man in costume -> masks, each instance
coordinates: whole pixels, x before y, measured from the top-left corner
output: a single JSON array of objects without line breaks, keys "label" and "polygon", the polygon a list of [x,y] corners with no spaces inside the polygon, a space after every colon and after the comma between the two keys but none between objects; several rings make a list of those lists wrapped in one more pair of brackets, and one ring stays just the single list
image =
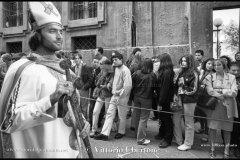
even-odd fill
[{"label": "man in costume", "polygon": [[[50,2],[29,2],[30,14],[30,21],[33,32],[29,40],[29,45],[32,51],[28,58],[21,59],[12,64],[6,74],[0,96],[0,122],[1,126],[0,143],[0,157],[7,158],[77,158],[78,151],[72,149],[74,145],[68,142],[76,143],[76,136],[69,136],[73,128],[69,125],[75,122],[69,116],[69,112],[66,111],[66,105],[59,105],[59,100],[62,95],[66,94],[70,97],[74,90],[72,82],[66,81],[65,72],[59,66],[60,59],[56,58],[55,51],[61,50],[63,41],[62,32],[61,16],[55,6]],[[85,125],[80,135],[88,134],[90,127],[89,123],[85,120]],[[18,70],[24,68],[21,72]]]}]

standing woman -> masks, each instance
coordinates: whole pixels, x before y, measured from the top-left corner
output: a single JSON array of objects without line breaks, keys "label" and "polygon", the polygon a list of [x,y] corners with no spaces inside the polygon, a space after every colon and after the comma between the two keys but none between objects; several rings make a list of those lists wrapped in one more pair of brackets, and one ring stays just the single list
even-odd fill
[{"label": "standing woman", "polygon": [[99,91],[97,95],[97,99],[93,110],[92,120],[93,124],[92,125],[92,129],[90,135],[90,137],[93,137],[98,134],[97,131],[98,127],[98,123],[99,115],[101,111],[103,105],[105,102],[105,114],[106,114],[108,109],[110,100],[112,95],[111,91],[112,91],[113,76],[114,76],[112,64],[110,60],[108,59],[107,59],[100,63],[101,72],[98,75],[96,79],[96,87],[100,88],[99,89]]},{"label": "standing woman", "polygon": [[137,130],[137,143],[140,145],[145,145],[149,143],[150,143],[150,139],[146,139],[146,127],[148,119],[150,114],[150,110],[144,110],[147,109],[151,109],[152,107],[152,100],[156,84],[157,77],[156,76],[153,72],[153,63],[151,59],[147,58],[143,61],[142,69],[135,72],[132,76],[133,88],[134,104],[137,108],[138,107],[142,109],[134,109],[135,114],[136,112],[135,127]]},{"label": "standing woman", "polygon": [[[209,58],[202,63],[202,67],[200,71],[199,80],[200,85],[204,87],[205,86],[206,76],[215,72],[214,67],[213,69],[214,58]],[[204,142],[207,142],[208,140],[208,124],[207,126],[208,119],[202,118],[194,118],[196,119],[200,122],[201,126],[201,128],[203,131],[203,137],[200,139]],[[196,116],[209,117],[210,113],[211,115],[211,110],[199,107],[198,106],[195,110],[195,114]]]},{"label": "standing woman", "polygon": [[[174,90],[174,85],[173,80],[174,76],[173,65],[170,55],[168,53],[164,53],[159,56],[160,62],[160,66],[156,74],[157,74],[157,83],[159,87],[157,91],[158,99],[158,105],[162,107],[162,111],[165,111],[170,112],[170,104],[173,100]],[[159,119],[161,120],[161,124],[159,130],[158,136],[160,137],[160,142],[159,147],[161,148],[165,148],[169,146],[171,144],[173,136],[173,124],[171,116],[172,115],[168,113],[164,113],[160,112],[159,115]]]},{"label": "standing woman", "polygon": [[[180,66],[181,64],[181,71],[178,76],[175,86],[175,90],[180,97],[183,105],[183,109],[185,122],[185,139],[183,144],[178,147],[178,150],[185,151],[190,149],[193,144],[194,136],[194,115],[196,104],[196,94],[198,83],[198,72],[197,68],[195,64],[194,56],[192,55],[184,55],[179,61]],[[182,125],[180,123],[180,119],[174,119],[174,126]],[[182,130],[179,129],[177,132],[178,136],[182,137]],[[177,98],[179,97],[174,95],[174,100],[179,99]],[[181,116],[177,116],[180,117],[181,119]]]},{"label": "standing woman", "polygon": [[206,76],[207,80],[207,91],[209,95],[216,97],[219,99],[218,103],[215,109],[212,113],[210,122],[209,123],[209,138],[211,147],[210,152],[210,157],[215,159],[216,155],[214,147],[216,135],[216,130],[223,130],[224,141],[225,145],[224,154],[224,158],[229,158],[229,146],[231,137],[231,133],[233,128],[233,122],[229,122],[217,120],[211,120],[214,119],[220,119],[224,120],[233,121],[233,117],[238,117],[238,115],[237,104],[235,98],[237,96],[238,90],[235,76],[229,73],[227,73],[226,68],[227,68],[226,64],[223,59],[218,59],[214,61],[214,69],[217,71],[211,75]]}]

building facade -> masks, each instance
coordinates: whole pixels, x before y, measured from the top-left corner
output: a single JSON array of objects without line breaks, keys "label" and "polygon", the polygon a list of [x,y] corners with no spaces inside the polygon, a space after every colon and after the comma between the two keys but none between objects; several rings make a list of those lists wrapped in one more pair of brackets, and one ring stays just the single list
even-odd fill
[{"label": "building facade", "polygon": [[[145,1],[141,2],[126,1],[118,2],[113,1],[103,2],[88,1],[70,2],[65,1],[61,2],[53,2],[60,12],[62,16],[62,22],[64,29],[64,37],[63,50],[74,50],[79,49],[83,55],[84,61],[91,63],[94,50],[98,46],[104,48],[104,55],[109,57],[112,50],[118,50],[123,54],[125,60],[136,46],[141,48],[146,58],[166,52],[171,54],[174,64],[177,64],[179,58],[185,54],[192,54],[198,49],[204,49],[206,57],[212,57],[213,47],[213,27],[212,12],[214,9],[231,8],[236,8],[240,6],[240,2],[235,1],[231,2],[186,2],[183,1],[179,2],[149,2]],[[27,2],[8,1],[2,2],[0,4],[0,51],[5,51],[14,53],[21,52],[29,52],[28,39],[31,32],[28,23],[28,6]]]}]

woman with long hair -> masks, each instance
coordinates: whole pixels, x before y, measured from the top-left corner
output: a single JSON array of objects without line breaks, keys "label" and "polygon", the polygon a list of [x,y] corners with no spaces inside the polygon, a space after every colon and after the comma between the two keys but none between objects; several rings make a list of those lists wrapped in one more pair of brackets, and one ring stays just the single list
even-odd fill
[{"label": "woman with long hair", "polygon": [[143,109],[135,109],[134,107],[134,112],[136,113],[135,122],[135,127],[137,130],[137,143],[140,145],[145,145],[151,142],[150,141],[150,140],[146,138],[146,129],[147,123],[150,113],[150,111],[144,109],[151,109],[152,107],[152,101],[153,95],[156,85],[156,76],[153,72],[153,64],[151,59],[147,58],[143,61],[143,62],[141,70],[136,71],[132,76],[133,89],[134,103],[135,106]]},{"label": "woman with long hair", "polygon": [[[200,71],[199,80],[200,85],[204,88],[206,82],[206,76],[215,72],[214,67],[213,69],[214,58],[208,58],[202,63],[202,67]],[[202,131],[203,131],[203,137],[200,139],[204,142],[207,142],[208,140],[208,130],[207,119],[199,118],[195,118],[195,120],[200,122]],[[195,110],[195,116],[209,117],[210,112],[211,113],[208,109],[202,108],[201,108],[197,106]]]},{"label": "woman with long hair", "polygon": [[[229,158],[229,148],[231,136],[231,134],[233,127],[233,118],[238,116],[237,104],[235,98],[237,96],[238,90],[235,76],[229,73],[227,73],[226,68],[227,68],[226,64],[223,59],[221,59],[221,58],[214,61],[214,68],[217,72],[207,76],[206,86],[208,94],[215,97],[219,99],[217,104],[215,110],[213,110],[211,115],[211,119],[209,123],[209,139],[211,147],[210,148],[210,155],[211,159],[216,157],[215,146],[216,130],[222,130],[223,132],[225,148],[224,149],[224,158]],[[214,119],[220,119],[224,121],[216,120],[212,120]]]},{"label": "woman with long hair", "polygon": [[193,144],[194,136],[194,118],[193,118],[195,110],[196,104],[196,94],[198,83],[198,72],[193,55],[184,55],[184,56],[180,58],[179,63],[181,67],[181,70],[177,78],[175,86],[175,92],[174,99],[176,102],[179,96],[183,106],[183,110],[185,122],[185,138],[184,142],[182,142],[183,140],[182,133],[181,124],[181,117],[183,116],[177,116],[173,115],[174,129],[174,135],[180,146],[178,146],[178,150],[185,151],[185,150],[189,150]]},{"label": "woman with long hair", "polygon": [[[170,55],[168,53],[164,53],[159,56],[160,64],[160,66],[156,74],[157,74],[157,81],[158,87],[159,87],[157,91],[158,99],[158,104],[162,109],[162,111],[165,111],[170,112],[170,104],[173,100],[174,90],[174,85],[173,80],[174,76],[173,65]],[[171,115],[172,114],[166,113],[159,112],[159,118],[161,122],[158,135],[157,136],[159,137],[160,141],[159,147],[161,148],[165,148],[169,146],[171,144],[173,136],[173,125]]]}]

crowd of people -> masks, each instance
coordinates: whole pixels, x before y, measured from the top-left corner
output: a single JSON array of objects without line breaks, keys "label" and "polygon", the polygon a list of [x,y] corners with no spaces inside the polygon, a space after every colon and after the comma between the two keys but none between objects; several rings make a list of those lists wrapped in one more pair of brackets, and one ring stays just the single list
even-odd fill
[{"label": "crowd of people", "polygon": [[[216,137],[216,131],[221,130],[223,140],[225,145],[224,154],[225,158],[230,156],[230,152],[238,156],[240,143],[239,136],[239,124],[232,121],[240,122],[238,117],[239,109],[239,100],[240,66],[238,52],[236,55],[236,61],[232,61],[228,56],[222,56],[218,59],[210,58],[204,60],[204,54],[203,50],[196,50],[195,55],[184,55],[179,60],[179,67],[173,65],[170,54],[165,53],[149,58],[145,58],[140,48],[135,48],[125,63],[124,63],[122,54],[117,51],[113,51],[110,59],[103,55],[104,51],[103,47],[98,47],[95,51],[92,63],[89,65],[83,62],[81,53],[78,51],[73,51],[70,58],[72,63],[71,69],[77,77],[81,78],[81,86],[78,90],[81,97],[80,102],[83,109],[83,114],[90,123],[91,128],[90,137],[99,140],[108,140],[111,131],[118,131],[114,138],[119,139],[125,136],[126,128],[126,120],[131,116],[131,130],[134,131],[139,145],[147,145],[150,141],[146,134],[147,122],[150,117],[150,109],[155,109],[153,119],[159,121],[159,132],[155,137],[159,142],[159,148],[165,148],[170,146],[174,137],[178,145],[177,149],[183,151],[191,149],[194,142],[194,123],[199,122],[201,128],[199,132],[202,133],[201,141],[210,143],[210,157],[214,158],[216,155],[214,146]],[[197,106],[198,85],[205,85],[207,90],[208,94],[218,98],[219,102],[215,110],[211,110]],[[3,78],[13,59],[11,54],[6,53],[1,56],[1,75]],[[179,101],[183,107],[176,111],[171,110],[171,102]],[[60,60],[68,58],[63,52],[59,51],[55,53]],[[230,122],[215,121],[211,119],[222,119]],[[179,113],[175,114],[164,113],[163,111]],[[194,116],[201,116],[207,118],[194,118]]]},{"label": "crowd of people", "polygon": [[[147,121],[150,117],[150,109],[158,109],[159,112],[154,111],[154,115],[159,121],[160,127],[155,139],[159,140],[159,147],[164,148],[169,147],[174,137],[178,145],[177,149],[183,151],[191,149],[194,142],[194,135],[195,133],[194,126],[197,121],[201,124],[200,133],[203,133],[201,140],[204,142],[209,142],[211,146],[210,155],[213,159],[216,156],[214,147],[217,130],[222,130],[222,136],[225,144],[224,155],[225,159],[230,156],[230,149],[235,155],[239,156],[239,124],[232,121],[239,122],[238,114],[239,110],[239,97],[240,65],[236,53],[236,61],[232,62],[228,56],[222,56],[218,59],[210,58],[204,60],[204,54],[203,50],[196,50],[195,55],[183,55],[179,60],[179,67],[173,65],[170,54],[166,53],[150,58],[145,58],[141,52],[141,48],[135,48],[125,63],[123,63],[123,57],[121,53],[113,50],[111,59],[106,58],[102,61],[103,48],[97,47],[92,65],[93,71],[93,92],[89,97],[95,98],[96,102],[91,103],[91,110],[89,110],[89,119],[91,123],[91,128],[90,137],[99,140],[108,140],[112,128],[113,131],[113,123],[119,120],[117,133],[114,138],[119,139],[125,136],[126,119],[128,118],[128,114],[132,109],[130,130],[134,130],[138,145],[145,145],[151,142],[146,134]],[[218,98],[218,104],[214,110],[206,109],[198,106],[197,102],[199,85],[205,85],[209,95],[214,96]],[[162,111],[173,112],[170,107],[172,101],[180,101],[183,107],[175,112],[180,114],[173,114],[165,113]],[[207,117],[205,118],[195,118],[194,116]],[[212,119],[222,119],[223,121],[214,120]],[[182,127],[182,121],[184,124],[184,130]],[[97,69],[99,74],[96,76]]]}]

